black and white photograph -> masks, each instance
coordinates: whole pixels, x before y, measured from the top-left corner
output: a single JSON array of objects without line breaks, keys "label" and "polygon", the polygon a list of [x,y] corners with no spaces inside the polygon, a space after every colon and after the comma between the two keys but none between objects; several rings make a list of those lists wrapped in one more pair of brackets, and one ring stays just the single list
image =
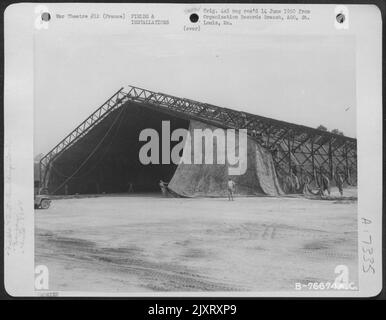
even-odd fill
[{"label": "black and white photograph", "polygon": [[[360,143],[364,124],[377,130],[377,124],[363,118],[366,80],[364,63],[359,65],[361,40],[356,22],[363,13],[376,22],[376,9],[358,11],[355,6],[267,5],[99,5],[94,7],[46,4],[34,10],[35,26],[32,37],[29,62],[32,66],[31,108],[28,114],[32,125],[27,127],[32,154],[23,160],[34,177],[24,192],[30,196],[32,255],[34,279],[31,283],[36,293],[58,295],[219,295],[241,296],[270,295],[355,295],[361,292],[361,275],[379,274],[380,257],[375,264],[371,239],[379,239],[374,216],[381,220],[381,211],[374,210],[370,218],[358,203],[366,204],[381,194],[381,185],[370,185],[377,180],[381,162]],[[9,242],[5,241],[5,249],[10,252],[24,246],[27,237],[18,231],[14,235],[11,222],[22,223],[27,212],[18,215],[10,206]],[[14,162],[11,143],[5,150],[5,161]],[[6,197],[19,189],[5,186]],[[362,157],[375,166],[367,172]],[[367,239],[362,227],[373,234]]]}]

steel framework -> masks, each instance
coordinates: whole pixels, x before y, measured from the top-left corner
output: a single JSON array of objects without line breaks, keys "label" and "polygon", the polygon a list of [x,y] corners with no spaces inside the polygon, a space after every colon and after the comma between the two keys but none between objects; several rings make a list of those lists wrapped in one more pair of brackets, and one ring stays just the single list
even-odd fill
[{"label": "steel framework", "polygon": [[312,128],[234,110],[192,100],[152,91],[128,85],[127,89],[122,88],[118,91],[43,157],[40,162],[41,181],[43,186],[47,184],[50,164],[106,117],[110,113],[121,107],[126,107],[130,102],[149,108],[171,114],[186,119],[195,119],[219,127],[237,129],[247,129],[248,135],[270,150],[271,150],[278,174],[282,176],[292,174],[307,176],[312,180],[317,180],[317,175],[321,173],[328,174],[332,179],[337,171],[342,174],[347,183],[356,185],[357,173],[357,144],[356,139]]}]

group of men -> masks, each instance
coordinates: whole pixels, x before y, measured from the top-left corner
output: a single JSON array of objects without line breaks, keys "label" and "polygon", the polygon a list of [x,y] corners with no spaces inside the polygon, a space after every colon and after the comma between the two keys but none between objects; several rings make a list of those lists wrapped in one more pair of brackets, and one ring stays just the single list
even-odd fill
[{"label": "group of men", "polygon": [[[321,195],[325,194],[326,190],[329,196],[330,194],[330,180],[326,174],[325,173],[321,173],[320,180],[320,191]],[[336,185],[338,189],[341,196],[343,196],[343,190],[344,178],[342,174],[338,172],[334,175]]]}]

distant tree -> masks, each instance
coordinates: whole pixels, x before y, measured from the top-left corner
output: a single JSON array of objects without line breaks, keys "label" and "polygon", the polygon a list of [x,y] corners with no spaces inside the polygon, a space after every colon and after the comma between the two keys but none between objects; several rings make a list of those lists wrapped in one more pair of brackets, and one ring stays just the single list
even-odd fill
[{"label": "distant tree", "polygon": [[326,131],[328,131],[326,127],[322,125],[320,125],[316,128],[319,130]]},{"label": "distant tree", "polygon": [[344,133],[338,129],[333,129],[331,132],[331,133],[339,135],[344,136]]}]

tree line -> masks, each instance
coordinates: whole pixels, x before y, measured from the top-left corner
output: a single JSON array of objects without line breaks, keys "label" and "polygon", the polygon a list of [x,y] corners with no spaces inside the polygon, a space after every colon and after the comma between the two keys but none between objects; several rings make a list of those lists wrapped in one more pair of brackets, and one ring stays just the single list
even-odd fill
[{"label": "tree line", "polygon": [[[344,133],[338,129],[334,129],[330,131],[332,132],[331,133],[339,135],[344,136]],[[326,128],[324,125],[323,125],[319,125],[316,129],[328,132],[327,126]]]}]

